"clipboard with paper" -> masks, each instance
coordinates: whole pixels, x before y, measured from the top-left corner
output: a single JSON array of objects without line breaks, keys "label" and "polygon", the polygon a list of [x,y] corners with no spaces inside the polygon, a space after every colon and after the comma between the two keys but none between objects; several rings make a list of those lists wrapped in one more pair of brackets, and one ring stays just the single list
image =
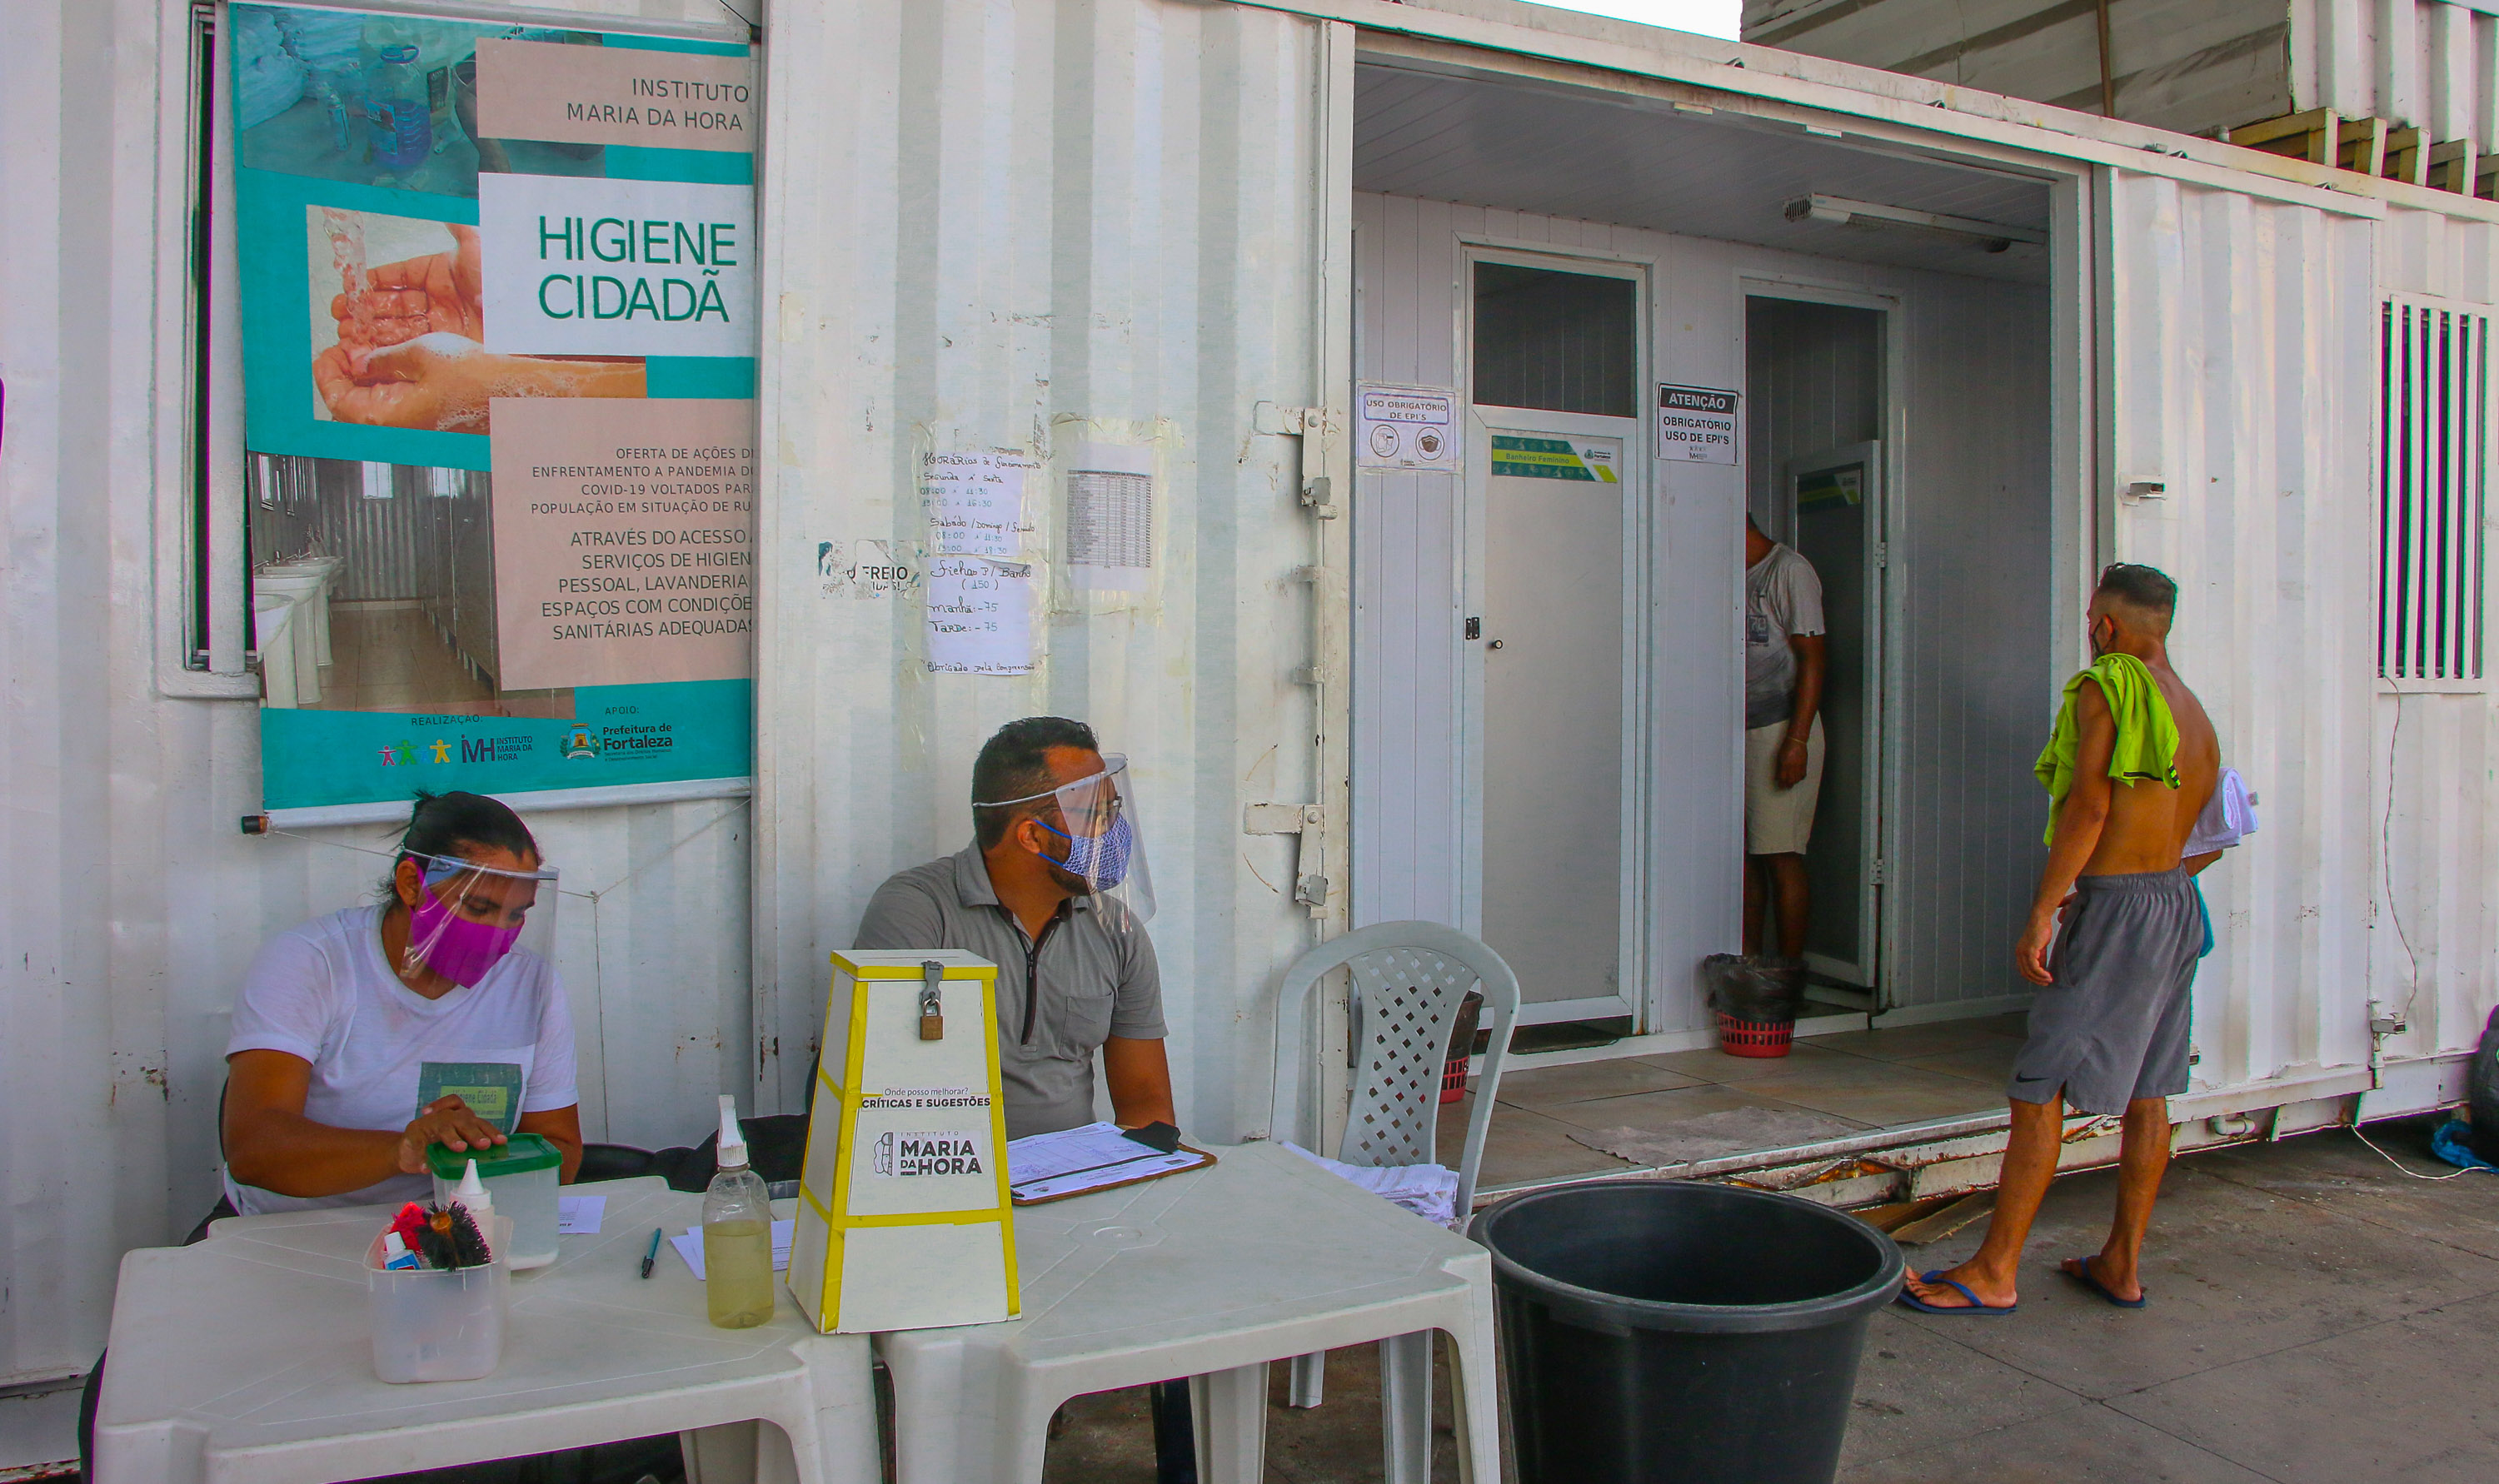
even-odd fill
[{"label": "clipboard with paper", "polygon": [[1161,1123],[1130,1133],[1105,1121],[1066,1130],[1035,1135],[1008,1143],[1009,1190],[1015,1206],[1043,1204],[1215,1165],[1215,1155],[1181,1144],[1177,1130]]}]

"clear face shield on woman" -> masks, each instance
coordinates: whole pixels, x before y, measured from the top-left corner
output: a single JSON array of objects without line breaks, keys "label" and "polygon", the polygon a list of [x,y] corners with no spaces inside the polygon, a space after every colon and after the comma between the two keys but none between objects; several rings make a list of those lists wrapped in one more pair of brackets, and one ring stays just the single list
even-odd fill
[{"label": "clear face shield on woman", "polygon": [[1120,903],[1136,924],[1149,920],[1154,912],[1154,899],[1137,815],[1137,801],[1125,756],[1105,754],[1103,770],[1038,794],[976,805],[983,808],[1041,803],[1031,817],[1049,842],[1043,854],[1066,888],[1084,896]]},{"label": "clear face shield on woman", "polygon": [[448,855],[426,855],[411,852],[401,857],[418,867],[422,878],[421,896],[410,912],[407,961],[464,986],[476,985],[515,952],[543,960],[551,956],[559,872],[550,867],[527,871],[489,866]]}]

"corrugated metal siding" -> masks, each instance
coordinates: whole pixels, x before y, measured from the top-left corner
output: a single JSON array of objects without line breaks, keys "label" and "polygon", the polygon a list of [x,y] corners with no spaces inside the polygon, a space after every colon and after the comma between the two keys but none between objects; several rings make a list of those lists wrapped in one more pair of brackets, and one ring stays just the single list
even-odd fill
[{"label": "corrugated metal siding", "polygon": [[[1463,924],[1462,785],[1456,741],[1462,729],[1463,475],[1362,473],[1354,498],[1354,924],[1414,919]],[[1355,199],[1356,369],[1360,378],[1458,389],[1465,395],[1456,343],[1460,261],[1447,204],[1357,192]]]},{"label": "corrugated metal siding", "polygon": [[[2471,138],[2483,153],[2499,147],[2499,19],[2481,5],[2427,0],[2117,0],[2108,6],[2110,67],[2118,118],[2199,135],[2315,107],[2428,129],[2440,140]],[[2101,112],[2097,10],[2089,0],[1746,0],[1741,33],[1749,42],[1893,70],[2093,113]]]},{"label": "corrugated metal siding", "polygon": [[[160,335],[179,334],[179,307],[157,300],[157,187],[158,150],[183,147],[158,134],[160,46],[181,41],[182,9],[141,0],[0,6],[0,221],[14,246],[0,263],[0,361],[9,410],[0,488],[0,850],[12,863],[0,908],[0,1383],[87,1369],[101,1347],[120,1251],[178,1239],[215,1199],[215,1110],[228,1009],[240,975],[267,934],[365,896],[382,862],[296,840],[243,838],[235,821],[259,807],[258,715],[250,702],[165,699],[154,690],[155,449],[161,419],[186,417],[180,388],[156,384]],[[583,1031],[585,1124],[594,1135],[660,1145],[702,1138],[717,1090],[747,1085],[748,843],[741,805],[708,801],[532,818],[568,888],[601,889],[600,902],[565,901],[558,962]],[[377,830],[324,834],[372,847]]]},{"label": "corrugated metal siding", "polygon": [[2170,652],[2216,724],[2225,756],[2260,792],[2263,831],[2202,877],[2220,945],[2199,971],[2196,1003],[2197,1086],[2233,1086],[2302,1067],[2365,1062],[2377,844],[2382,822],[2362,782],[2375,772],[2370,695],[2375,655],[2375,515],[2372,461],[2378,297],[2372,278],[2372,223],[2126,173],[2112,173],[2102,223],[2112,381],[2104,388],[2112,481],[2163,480],[2167,496],[2116,508],[2112,559],[2153,563],[2177,579],[2182,597]]},{"label": "corrugated metal siding", "polygon": [[[2460,1052],[2473,1048],[2499,994],[2499,821],[2493,818],[2499,795],[2492,771],[2499,745],[2487,682],[2481,691],[2425,691],[2402,695],[2381,687],[2372,704],[2372,810],[2381,905],[2370,942],[2373,996],[2410,1027],[2385,1045],[2388,1058]],[[2396,210],[2379,229],[2378,272],[2383,291],[2425,295],[2474,305],[2499,304],[2499,229],[2420,211]]]},{"label": "corrugated metal siding", "polygon": [[2050,305],[2041,291],[1964,280],[1941,292],[1930,276],[1910,303],[1902,488],[1895,496],[1898,554],[1891,576],[1899,684],[1892,762],[1894,942],[1884,980],[1889,1003],[1903,1007],[1990,1000],[2028,992],[2010,959],[2043,858],[2044,795],[2028,770],[2044,736],[2061,679],[2051,651]]},{"label": "corrugated metal siding", "polygon": [[[1901,538],[1892,581],[1904,609],[1908,701],[1898,795],[1910,875],[1899,887],[1898,960],[1883,971],[1901,1005],[1990,999],[2022,992],[2008,954],[2038,857],[2039,797],[2028,773],[2054,692],[2040,595],[2047,589],[2047,309],[2040,290],[1522,212],[1363,193],[1357,195],[1358,373],[1367,378],[1459,385],[1453,354],[1460,239],[1651,261],[1656,377],[1695,385],[1742,387],[1743,273],[1900,296],[1910,338]],[[1356,496],[1356,909],[1363,922],[1411,916],[1463,925],[1458,738],[1459,501],[1453,478],[1363,475]],[[1650,940],[1656,1032],[1704,1028],[1694,973],[1701,956],[1736,946],[1740,876],[1738,553],[1744,472],[1690,464],[1658,468],[1653,756],[1664,760],[1653,794]],[[1977,647],[1974,632],[2017,638]]]},{"label": "corrugated metal siding", "polygon": [[[1243,804],[1314,797],[1313,695],[1290,672],[1311,658],[1311,587],[1292,576],[1316,555],[1314,525],[1297,502],[1298,440],[1257,433],[1256,403],[1308,406],[1320,395],[1314,359],[1322,28],[1273,13],[1148,0],[794,7],[768,52],[767,295],[779,326],[764,371],[759,868],[772,893],[759,905],[759,1023],[766,1095],[798,1107],[825,1012],[828,952],[849,945],[868,896],[887,875],[967,844],[969,762],[1002,722],[1041,711],[1084,717],[1133,761],[1159,906],[1152,923],[1183,1122],[1210,1139],[1265,1126],[1272,1058],[1266,1009],[1282,967],[1313,939],[1311,918],[1289,902],[1292,839],[1243,836]],[[1036,626],[1044,666],[1027,677],[930,675],[923,665],[922,597],[828,594],[816,575],[820,541],[925,543],[916,469],[925,449],[1057,446],[1089,434],[1064,418],[1103,419],[1114,441],[1165,432],[1159,588],[1146,602],[1059,612]],[[1036,477],[1027,507],[1055,530],[1060,496]]]}]

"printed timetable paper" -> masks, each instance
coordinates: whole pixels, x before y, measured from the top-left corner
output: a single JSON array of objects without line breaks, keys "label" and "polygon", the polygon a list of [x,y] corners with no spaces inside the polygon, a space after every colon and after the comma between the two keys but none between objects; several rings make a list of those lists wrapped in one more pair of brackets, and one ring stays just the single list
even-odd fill
[{"label": "printed timetable paper", "polygon": [[1197,1168],[1213,1162],[1211,1155],[1185,1146],[1166,1154],[1128,1138],[1114,1123],[1097,1122],[1067,1130],[1031,1136],[1008,1144],[1010,1190],[1015,1205],[1034,1204]]},{"label": "printed timetable paper", "polygon": [[1067,479],[1067,560],[1071,583],[1078,589],[1143,594],[1148,588],[1152,561],[1154,509],[1153,452],[1149,447],[1081,442]]}]

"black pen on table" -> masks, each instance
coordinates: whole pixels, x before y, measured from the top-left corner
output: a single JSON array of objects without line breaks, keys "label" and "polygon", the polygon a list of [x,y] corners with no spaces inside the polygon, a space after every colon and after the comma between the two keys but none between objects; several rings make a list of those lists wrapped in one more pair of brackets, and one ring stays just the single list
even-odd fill
[{"label": "black pen on table", "polygon": [[640,1265],[640,1278],[648,1280],[652,1274],[659,1246],[665,1228],[655,1228],[647,1249]]}]

